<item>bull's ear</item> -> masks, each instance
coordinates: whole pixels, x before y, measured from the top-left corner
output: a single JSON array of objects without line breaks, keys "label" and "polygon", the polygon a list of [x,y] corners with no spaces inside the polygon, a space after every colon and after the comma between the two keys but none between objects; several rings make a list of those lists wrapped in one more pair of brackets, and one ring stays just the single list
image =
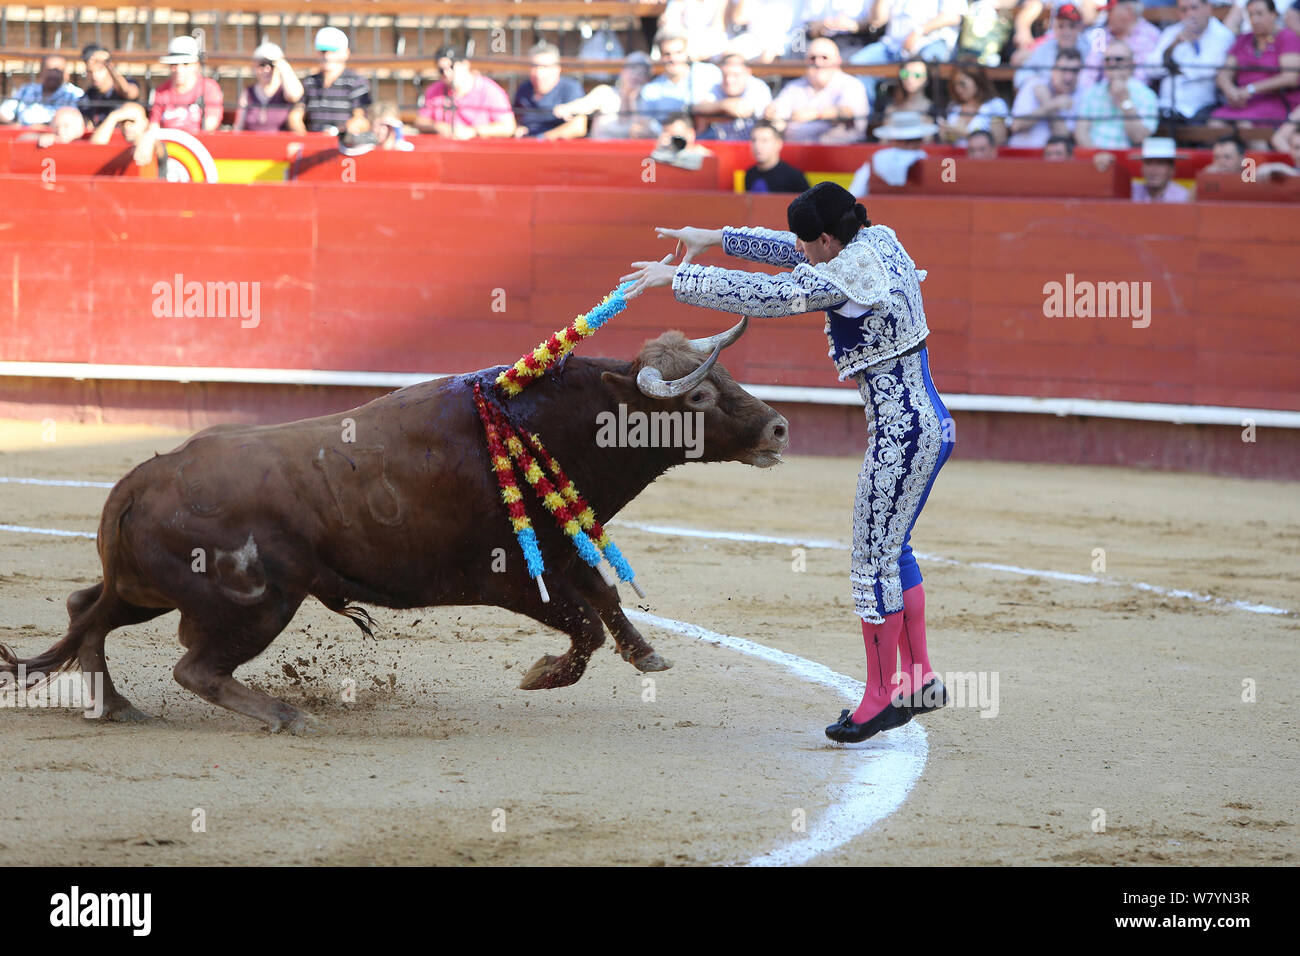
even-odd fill
[{"label": "bull's ear", "polygon": [[642,398],[642,396],[635,377],[606,370],[601,377],[606,386],[616,398],[625,402],[634,401]]}]

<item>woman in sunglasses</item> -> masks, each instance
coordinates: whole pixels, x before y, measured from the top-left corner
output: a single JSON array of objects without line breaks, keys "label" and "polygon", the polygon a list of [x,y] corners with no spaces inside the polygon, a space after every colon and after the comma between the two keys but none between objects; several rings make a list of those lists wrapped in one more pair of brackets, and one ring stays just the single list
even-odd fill
[{"label": "woman in sunglasses", "polygon": [[255,81],[241,92],[233,128],[237,131],[277,131],[285,129],[289,114],[294,104],[303,97],[303,85],[285,59],[283,52],[277,44],[268,42],[260,45],[254,52]]},{"label": "woman in sunglasses", "polygon": [[[676,239],[684,258],[673,266],[675,252],[659,262],[635,262],[628,300],[651,288],[670,285],[678,301],[750,316],[785,316],[826,310],[825,331],[840,380],[855,379],[864,400],[868,422],[867,448],[854,506],[850,586],[866,649],[867,679],[862,702],[825,730],[834,742],[859,742],[945,705],[948,695],[928,659],[921,578],[910,544],[911,530],[954,443],[952,421],[931,380],[926,345],[928,330],[919,285],[924,278],[890,227],[869,224],[864,207],[839,185],[824,181],[799,196],[787,207],[788,232],[752,227],[656,229],[660,237]],[[775,275],[691,264],[696,255],[717,244],[732,256],[793,269]]]},{"label": "woman in sunglasses", "polygon": [[893,87],[890,97],[884,107],[882,119],[884,123],[888,123],[893,113],[900,111],[918,113],[928,116],[934,116],[932,101],[925,92],[928,81],[928,69],[924,60],[914,59],[902,63],[898,71],[898,84]]}]

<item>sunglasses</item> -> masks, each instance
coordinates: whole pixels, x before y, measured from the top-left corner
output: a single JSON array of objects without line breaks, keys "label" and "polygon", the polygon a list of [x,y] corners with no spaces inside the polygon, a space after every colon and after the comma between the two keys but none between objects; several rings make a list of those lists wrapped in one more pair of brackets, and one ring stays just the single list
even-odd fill
[{"label": "sunglasses", "polygon": [[1108,56],[1104,58],[1104,62],[1109,65],[1131,65],[1132,61],[1130,57],[1114,56]]},{"label": "sunglasses", "polygon": [[830,62],[832,58],[828,55],[824,54],[810,54],[807,58],[807,63],[813,63]]},{"label": "sunglasses", "polygon": [[899,70],[899,77],[902,79],[925,79],[929,76],[926,71],[919,71]]}]

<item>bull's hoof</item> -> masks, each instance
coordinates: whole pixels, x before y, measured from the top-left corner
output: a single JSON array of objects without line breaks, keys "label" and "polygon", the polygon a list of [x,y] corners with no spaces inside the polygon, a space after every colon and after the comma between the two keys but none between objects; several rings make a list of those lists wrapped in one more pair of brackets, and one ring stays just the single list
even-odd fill
[{"label": "bull's hoof", "polygon": [[123,701],[120,705],[107,707],[100,719],[117,722],[134,723],[156,721],[160,719],[139,710],[128,702]]},{"label": "bull's hoof", "polygon": [[528,690],[552,689],[572,685],[580,675],[575,675],[565,664],[559,664],[561,658],[551,655],[544,655],[526,672],[518,688]]},{"label": "bull's hoof", "polygon": [[281,721],[269,726],[269,731],[273,734],[284,731],[295,736],[309,736],[329,732],[329,727],[324,722],[307,713],[299,712],[296,715],[285,721]]},{"label": "bull's hoof", "polygon": [[633,664],[640,672],[654,672],[668,670],[673,666],[673,662],[663,657],[657,651],[651,651],[650,653],[638,659],[631,660]]}]

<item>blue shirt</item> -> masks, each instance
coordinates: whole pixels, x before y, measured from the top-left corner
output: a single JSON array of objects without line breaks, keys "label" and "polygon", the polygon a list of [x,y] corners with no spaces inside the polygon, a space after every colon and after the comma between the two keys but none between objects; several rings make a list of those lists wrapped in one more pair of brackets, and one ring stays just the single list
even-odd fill
[{"label": "blue shirt", "polygon": [[581,98],[585,94],[582,85],[575,77],[561,76],[550,92],[540,96],[536,94],[531,80],[524,80],[517,89],[514,102],[517,122],[528,129],[528,136],[538,136],[561,125],[563,121],[553,115],[553,110],[555,106]]}]

